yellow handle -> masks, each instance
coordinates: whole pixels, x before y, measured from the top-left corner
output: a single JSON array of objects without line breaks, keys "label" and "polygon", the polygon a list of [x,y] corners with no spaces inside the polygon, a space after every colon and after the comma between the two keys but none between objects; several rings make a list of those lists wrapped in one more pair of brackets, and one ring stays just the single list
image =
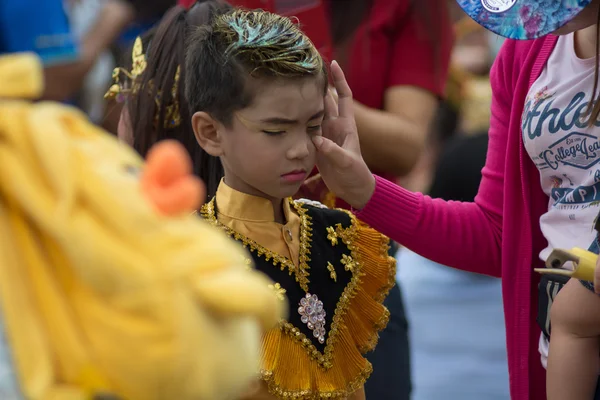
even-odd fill
[{"label": "yellow handle", "polygon": [[[556,274],[570,277],[586,281],[593,282],[598,255],[580,248],[574,248],[569,251],[557,249],[552,252],[546,261],[546,268],[535,269],[536,272],[543,274]],[[572,262],[572,267],[564,265]]]}]

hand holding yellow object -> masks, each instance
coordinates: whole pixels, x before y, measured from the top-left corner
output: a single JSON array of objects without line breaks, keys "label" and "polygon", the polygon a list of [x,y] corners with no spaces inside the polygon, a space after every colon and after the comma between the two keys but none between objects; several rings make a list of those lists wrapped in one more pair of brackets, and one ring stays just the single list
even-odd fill
[{"label": "hand holding yellow object", "polygon": [[7,98],[24,97],[35,98],[41,91],[41,65],[33,55],[0,57],[0,271],[0,307],[21,388],[26,399],[88,399],[99,393],[111,393],[121,399],[142,400],[228,399],[242,393],[256,374],[261,333],[282,318],[285,305],[268,288],[269,280],[245,266],[245,254],[239,246],[189,212],[201,198],[200,187],[186,171],[188,161],[165,163],[177,150],[171,147],[170,153],[157,149],[157,163],[168,170],[145,168],[142,160],[131,150],[86,120],[78,110],[53,103],[35,103]]},{"label": "hand holding yellow object", "polygon": [[574,248],[568,251],[557,249],[551,253],[546,262],[547,268],[535,269],[535,271],[544,274],[556,274],[570,277],[586,281],[593,282],[598,256],[591,252],[578,248]]}]

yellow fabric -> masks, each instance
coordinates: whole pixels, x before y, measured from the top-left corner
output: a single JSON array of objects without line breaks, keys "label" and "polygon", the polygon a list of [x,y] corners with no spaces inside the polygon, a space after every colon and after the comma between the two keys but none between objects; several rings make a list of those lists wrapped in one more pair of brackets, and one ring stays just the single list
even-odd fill
[{"label": "yellow fabric", "polygon": [[23,98],[31,99],[40,97],[43,91],[43,75],[40,73],[39,62],[37,58],[34,54],[9,54],[0,56],[0,78],[2,81],[2,86],[0,89],[0,97],[5,98]]},{"label": "yellow fabric", "polygon": [[[93,393],[112,393],[125,400],[231,399],[246,389],[256,372],[261,333],[284,315],[285,305],[272,294],[267,277],[247,269],[243,261],[247,256],[239,246],[195,216],[172,218],[158,215],[143,196],[134,169],[143,167],[143,161],[131,150],[87,121],[77,110],[57,104],[4,100],[0,102],[0,283],[0,306],[24,398],[35,400],[77,400],[90,398]],[[23,94],[34,98],[41,90],[41,62],[31,55],[13,59],[0,58],[0,99]],[[27,75],[16,70],[25,65],[35,65]]]},{"label": "yellow fabric", "polygon": [[283,225],[274,221],[274,210],[270,200],[242,193],[233,189],[222,181],[219,186],[215,198],[218,214],[218,220],[224,225],[253,240],[272,251],[293,261],[298,266],[300,218],[290,206],[288,202],[283,202],[283,210],[286,223]]}]

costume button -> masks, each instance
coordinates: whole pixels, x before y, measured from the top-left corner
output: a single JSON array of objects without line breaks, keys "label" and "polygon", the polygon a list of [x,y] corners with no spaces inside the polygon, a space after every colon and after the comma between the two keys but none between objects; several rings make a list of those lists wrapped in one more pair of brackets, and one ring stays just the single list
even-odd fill
[{"label": "costume button", "polygon": [[286,227],[284,227],[285,234],[288,240],[291,242],[293,241],[293,237],[292,233],[290,229]]}]

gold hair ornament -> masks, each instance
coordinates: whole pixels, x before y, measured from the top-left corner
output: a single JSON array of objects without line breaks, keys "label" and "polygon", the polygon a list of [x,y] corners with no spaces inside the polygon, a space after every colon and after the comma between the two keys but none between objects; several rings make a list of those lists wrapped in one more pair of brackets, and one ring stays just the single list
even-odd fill
[{"label": "gold hair ornament", "polygon": [[[146,60],[146,56],[143,52],[142,39],[138,36],[135,40],[132,52],[132,71],[127,71],[126,69],[118,67],[113,70],[112,77],[114,82],[105,95],[105,99],[115,100],[120,103],[125,102],[127,95],[138,93],[140,87],[139,78],[145,70],[147,65]],[[172,104],[167,105],[165,110],[164,129],[174,128],[180,125],[181,119],[179,105],[177,98],[177,92],[180,75],[180,68],[178,65],[175,75],[173,86],[171,90]],[[155,100],[157,108],[154,119],[155,125],[158,125],[161,106],[162,93],[159,90],[155,96]],[[149,80],[148,85],[149,92],[153,92],[153,82]]]}]

